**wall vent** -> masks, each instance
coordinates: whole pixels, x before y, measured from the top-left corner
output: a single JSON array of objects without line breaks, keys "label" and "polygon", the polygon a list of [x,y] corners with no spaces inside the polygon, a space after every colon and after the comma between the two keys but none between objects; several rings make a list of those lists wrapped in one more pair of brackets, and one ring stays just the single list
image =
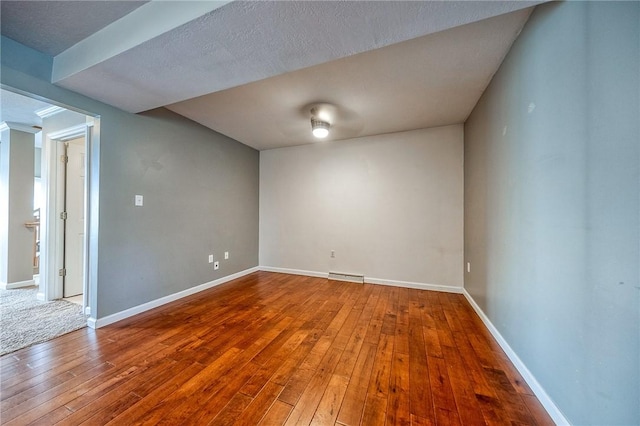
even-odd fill
[{"label": "wall vent", "polygon": [[364,284],[364,275],[336,272],[329,272],[328,278],[329,280],[344,281],[357,283]]}]

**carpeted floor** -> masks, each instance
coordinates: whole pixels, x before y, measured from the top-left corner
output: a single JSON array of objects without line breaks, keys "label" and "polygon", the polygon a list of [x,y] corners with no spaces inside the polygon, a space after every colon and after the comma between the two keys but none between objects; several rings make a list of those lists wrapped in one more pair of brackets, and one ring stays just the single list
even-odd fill
[{"label": "carpeted floor", "polygon": [[44,302],[36,300],[37,288],[0,290],[0,356],[31,345],[42,342],[78,329],[85,327],[87,323],[87,318],[82,312],[82,306],[62,300]]}]

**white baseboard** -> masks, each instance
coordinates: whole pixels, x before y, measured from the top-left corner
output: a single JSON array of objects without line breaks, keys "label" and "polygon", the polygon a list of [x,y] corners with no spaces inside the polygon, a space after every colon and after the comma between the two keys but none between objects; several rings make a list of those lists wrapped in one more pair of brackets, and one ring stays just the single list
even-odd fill
[{"label": "white baseboard", "polygon": [[97,320],[95,318],[91,317],[87,319],[87,326],[90,328],[94,329],[98,328],[96,322],[97,324]]},{"label": "white baseboard", "polygon": [[424,290],[445,292],[461,294],[464,288],[461,287],[449,286],[443,285],[424,283],[411,282],[365,277],[365,283],[384,285],[417,289]]},{"label": "white baseboard", "polygon": [[0,288],[6,290],[20,288],[34,286],[36,285],[35,281],[33,279],[19,282],[8,283],[0,282]]},{"label": "white baseboard", "polygon": [[464,295],[492,335],[504,351],[508,357],[527,383],[536,396],[553,420],[558,425],[571,425],[565,417],[547,393],[522,361],[513,350],[504,338],[471,296],[464,288],[463,290]]},{"label": "white baseboard", "polygon": [[151,301],[102,318],[98,318],[90,317],[87,322],[88,326],[93,329],[100,328],[119,321],[155,308],[180,299],[227,282],[258,271],[259,267],[255,267],[233,274],[169,295]]},{"label": "white baseboard", "polygon": [[283,268],[264,266],[259,266],[259,270],[268,272],[272,272],[288,274],[297,275],[308,276],[312,277],[327,278],[329,273],[323,273],[319,272],[302,270]]},{"label": "white baseboard", "polygon": [[[364,283],[383,285],[401,287],[412,288],[424,290],[438,291],[462,294],[463,288],[459,287],[432,284],[411,282],[373,278],[364,276]],[[324,278],[328,278],[329,273],[283,268],[265,266],[261,266],[258,268],[262,271],[308,276]]]}]

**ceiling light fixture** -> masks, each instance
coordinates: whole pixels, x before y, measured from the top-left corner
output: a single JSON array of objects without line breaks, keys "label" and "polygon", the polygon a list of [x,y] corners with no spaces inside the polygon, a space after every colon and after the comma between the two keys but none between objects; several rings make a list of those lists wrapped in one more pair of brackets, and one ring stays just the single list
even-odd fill
[{"label": "ceiling light fixture", "polygon": [[311,118],[312,133],[315,137],[320,139],[325,138],[329,135],[330,124],[328,122]]}]

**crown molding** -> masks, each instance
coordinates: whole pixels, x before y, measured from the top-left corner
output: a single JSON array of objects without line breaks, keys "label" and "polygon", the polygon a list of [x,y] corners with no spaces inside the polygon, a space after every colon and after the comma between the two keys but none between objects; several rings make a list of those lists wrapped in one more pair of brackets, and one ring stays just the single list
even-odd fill
[{"label": "crown molding", "polygon": [[0,123],[0,131],[8,130],[9,129],[21,131],[26,133],[30,133],[35,134],[42,131],[42,127],[25,124],[13,122],[9,122],[5,121],[5,122]]},{"label": "crown molding", "polygon": [[51,106],[37,111],[34,112],[42,119],[52,116],[61,112],[65,110],[64,108],[57,106]]}]

